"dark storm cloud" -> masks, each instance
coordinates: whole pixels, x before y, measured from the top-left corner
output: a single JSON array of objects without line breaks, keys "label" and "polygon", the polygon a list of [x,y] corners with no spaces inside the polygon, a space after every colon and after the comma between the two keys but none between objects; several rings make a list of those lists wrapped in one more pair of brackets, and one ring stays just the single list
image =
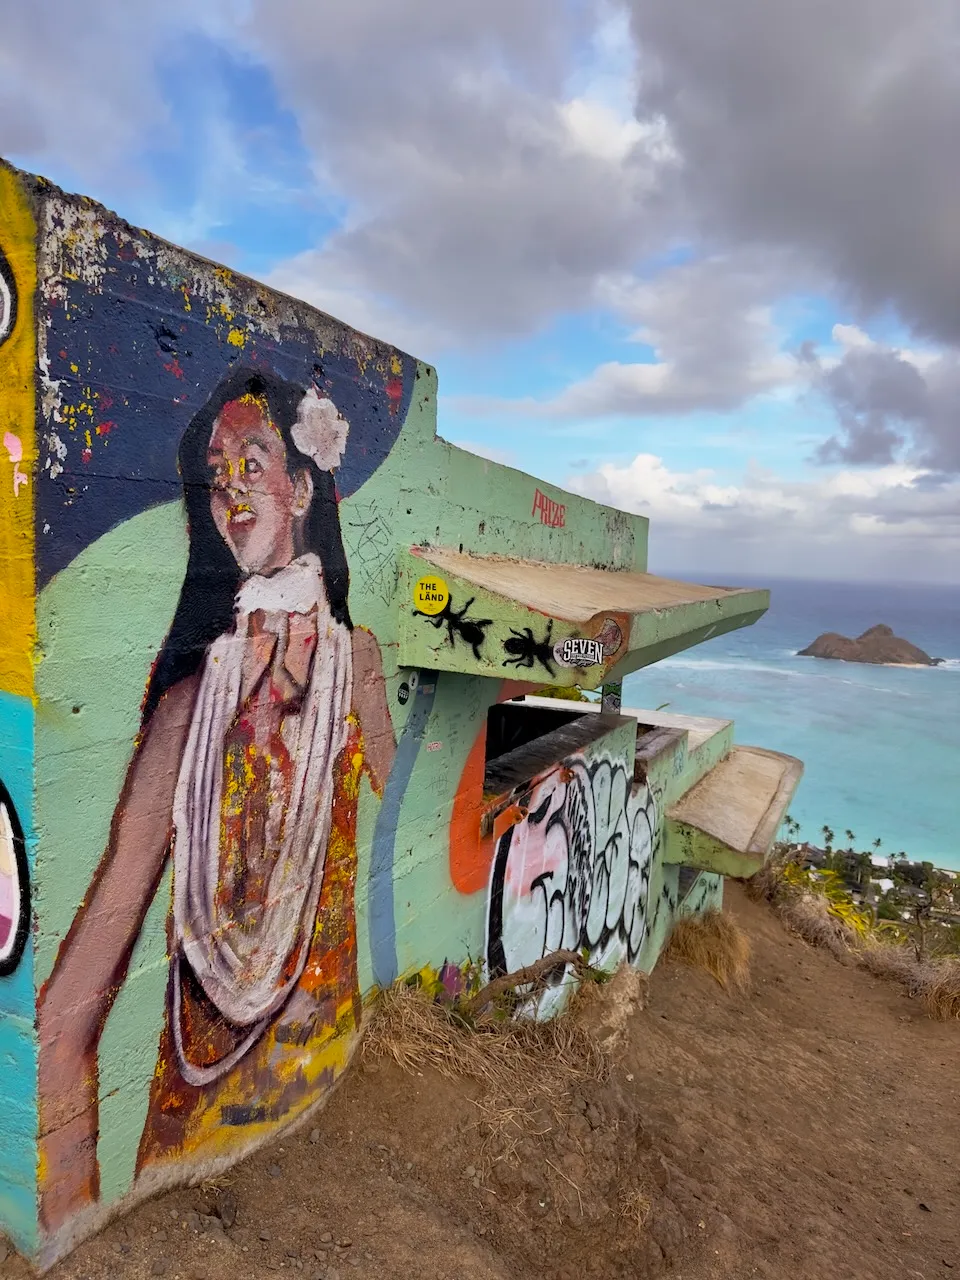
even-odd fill
[{"label": "dark storm cloud", "polygon": [[404,19],[397,21],[395,4],[377,0],[322,7],[309,0],[274,0],[257,8],[251,29],[281,91],[334,186],[349,196],[354,213],[320,250],[289,263],[286,274],[319,300],[332,286],[396,300],[454,338],[525,333],[559,310],[576,309],[588,303],[598,275],[631,268],[650,236],[660,164],[634,122],[621,144],[607,137],[596,147],[564,110],[566,79],[589,38],[599,5],[558,5],[555,0],[497,0],[474,6],[431,0],[401,6]]},{"label": "dark storm cloud", "polygon": [[901,352],[880,346],[867,345],[850,348],[836,364],[819,363],[808,351],[805,358],[817,389],[833,407],[841,430],[823,444],[816,455],[819,462],[861,465],[881,465],[905,458],[938,474],[960,474],[960,362],[952,351],[924,362],[920,367]]},{"label": "dark storm cloud", "polygon": [[960,8],[954,0],[709,0],[632,0],[631,7],[642,72],[638,108],[641,119],[665,117],[684,164],[674,179],[674,202],[707,241],[784,247],[803,254],[835,282],[838,290],[869,311],[891,305],[919,333],[947,342],[960,342],[960,74]]}]

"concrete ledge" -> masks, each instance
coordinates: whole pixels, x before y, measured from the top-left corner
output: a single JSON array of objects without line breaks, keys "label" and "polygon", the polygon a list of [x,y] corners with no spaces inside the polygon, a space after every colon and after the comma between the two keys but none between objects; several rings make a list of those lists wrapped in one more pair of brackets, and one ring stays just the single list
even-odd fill
[{"label": "concrete ledge", "polygon": [[756,873],[766,860],[804,769],[797,758],[759,748],[737,746],[667,811],[665,861],[744,879]]}]

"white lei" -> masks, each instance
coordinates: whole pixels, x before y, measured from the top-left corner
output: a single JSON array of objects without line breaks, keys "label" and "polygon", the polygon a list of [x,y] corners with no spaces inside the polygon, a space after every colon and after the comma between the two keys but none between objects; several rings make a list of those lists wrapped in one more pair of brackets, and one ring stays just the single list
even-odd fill
[{"label": "white lei", "polygon": [[[352,650],[349,630],[331,616],[319,558],[308,553],[270,577],[254,576],[245,581],[236,598],[234,630],[217,638],[207,651],[174,799],[174,878],[173,1035],[184,1080],[202,1086],[225,1075],[253,1045],[298,984],[309,955],[332,819],[334,762],[345,744],[352,697]],[[285,652],[290,616],[316,610],[317,638],[309,679],[293,736],[294,776],[279,854],[269,874],[266,900],[253,928],[238,928],[230,909],[232,894],[222,892],[219,849],[225,741],[240,708],[243,670],[251,613],[263,611],[265,629],[276,635],[280,657]],[[182,1039],[180,965],[185,958],[209,1000],[231,1023],[250,1030],[238,1047],[218,1063],[202,1068],[188,1061]],[[292,953],[300,947],[293,970],[285,973]]]}]

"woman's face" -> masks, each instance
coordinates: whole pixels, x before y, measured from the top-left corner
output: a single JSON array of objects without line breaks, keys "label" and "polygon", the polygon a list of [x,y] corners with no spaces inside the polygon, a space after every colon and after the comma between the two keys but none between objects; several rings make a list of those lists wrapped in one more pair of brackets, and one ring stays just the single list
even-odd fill
[{"label": "woman's face", "polygon": [[289,564],[298,553],[301,528],[312,497],[312,482],[306,468],[291,476],[288,470],[286,445],[270,418],[265,402],[250,395],[226,405],[215,422],[207,454],[211,488],[211,510],[215,525],[230,548],[240,568],[247,573],[266,573]]}]

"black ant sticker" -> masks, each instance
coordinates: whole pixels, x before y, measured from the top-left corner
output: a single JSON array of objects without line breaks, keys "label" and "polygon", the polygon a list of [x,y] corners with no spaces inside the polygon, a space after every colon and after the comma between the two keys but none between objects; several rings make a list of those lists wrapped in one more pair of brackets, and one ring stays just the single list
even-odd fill
[{"label": "black ant sticker", "polygon": [[470,619],[465,616],[475,601],[475,597],[471,597],[459,611],[454,610],[452,598],[448,599],[442,611],[433,617],[419,610],[414,610],[414,616],[425,617],[437,630],[446,625],[448,641],[455,647],[458,637],[471,648],[475,659],[481,660],[480,648],[486,640],[486,628],[491,625],[493,619]]},{"label": "black ant sticker", "polygon": [[549,619],[545,636],[542,641],[537,641],[531,628],[525,627],[522,632],[511,628],[511,635],[503,644],[505,652],[511,656],[504,660],[503,666],[512,665],[518,668],[532,669],[538,660],[552,678],[556,673],[552,664],[554,656],[552,645],[552,634],[553,620]]}]

